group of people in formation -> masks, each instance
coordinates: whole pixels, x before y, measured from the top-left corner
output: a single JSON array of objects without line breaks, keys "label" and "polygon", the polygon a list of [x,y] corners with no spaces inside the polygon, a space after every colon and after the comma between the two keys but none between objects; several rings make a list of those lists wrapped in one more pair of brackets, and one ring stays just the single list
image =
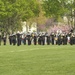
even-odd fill
[{"label": "group of people in formation", "polygon": [[[30,44],[38,45],[36,44],[41,45],[46,45],[44,44],[51,45],[49,44],[56,45],[54,44],[59,45],[67,45],[69,42],[70,45],[74,45],[75,43],[75,37],[74,33],[71,32],[67,34],[65,32],[63,33],[50,33],[52,34],[44,33],[38,33],[40,34],[32,33],[30,35],[29,31],[27,34],[18,32],[17,33],[11,34],[11,32],[8,36],[10,46],[11,45],[15,45],[20,46],[22,44],[27,45],[25,44],[32,45]],[[7,42],[7,36],[5,32],[2,36],[1,31],[0,34],[0,46],[2,43],[2,41],[5,46]]]}]

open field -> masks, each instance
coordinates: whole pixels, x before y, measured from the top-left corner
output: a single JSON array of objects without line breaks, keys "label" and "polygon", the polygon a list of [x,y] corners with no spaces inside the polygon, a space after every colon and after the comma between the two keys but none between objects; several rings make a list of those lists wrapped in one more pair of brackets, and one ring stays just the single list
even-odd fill
[{"label": "open field", "polygon": [[71,46],[70,45],[64,46],[63,45],[59,46],[58,45],[56,46],[57,45],[51,46],[53,45],[47,46],[48,45],[43,46],[35,45],[37,46],[31,45],[32,46],[25,45],[27,46],[22,45],[18,47],[19,46],[12,46],[6,45],[8,46],[0,46],[0,75],[75,75],[75,45]]}]

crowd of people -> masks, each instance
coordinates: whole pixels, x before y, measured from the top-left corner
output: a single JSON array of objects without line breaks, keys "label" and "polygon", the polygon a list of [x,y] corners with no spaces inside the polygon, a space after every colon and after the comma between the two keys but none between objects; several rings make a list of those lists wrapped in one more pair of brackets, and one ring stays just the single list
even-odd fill
[{"label": "crowd of people", "polygon": [[66,44],[74,45],[75,43],[75,34],[73,32],[69,32],[67,35],[64,31],[64,33],[50,33],[52,34],[44,33],[40,33],[38,34],[34,33],[30,33],[28,32],[27,34],[18,32],[16,33],[12,33],[14,34],[10,33],[8,36],[8,38],[7,38],[7,36],[5,32],[2,36],[1,31],[0,34],[0,46],[2,43],[2,41],[5,46],[7,43],[7,39],[8,39],[9,39],[9,44],[11,45],[15,45],[20,46],[22,44],[27,45],[25,44],[30,45],[32,44],[37,45],[47,45],[45,44],[50,45],[50,44],[55,45],[68,45]]}]

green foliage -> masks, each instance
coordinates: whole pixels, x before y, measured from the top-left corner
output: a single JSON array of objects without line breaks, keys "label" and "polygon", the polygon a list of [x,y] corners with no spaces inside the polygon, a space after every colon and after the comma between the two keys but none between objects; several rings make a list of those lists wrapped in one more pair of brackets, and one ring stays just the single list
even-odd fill
[{"label": "green foliage", "polygon": [[37,16],[38,16],[39,12],[39,7],[37,1],[33,0],[0,0],[0,23],[1,21],[0,26],[4,27],[4,29],[5,31],[7,26],[9,29],[14,29],[15,31],[14,27],[15,28],[17,29],[20,24],[19,24],[22,20],[26,20],[32,17]]},{"label": "green foliage", "polygon": [[44,15],[52,17],[59,15],[58,11],[59,11],[61,7],[60,8],[60,4],[58,0],[47,0],[49,1],[44,1],[43,4],[44,11],[47,13]]},{"label": "green foliage", "polygon": [[43,4],[42,4],[44,12],[45,10],[45,15],[48,17],[53,17],[57,19],[58,19],[59,16],[70,15],[71,15],[71,9],[74,9],[75,7],[75,0],[43,0]]}]

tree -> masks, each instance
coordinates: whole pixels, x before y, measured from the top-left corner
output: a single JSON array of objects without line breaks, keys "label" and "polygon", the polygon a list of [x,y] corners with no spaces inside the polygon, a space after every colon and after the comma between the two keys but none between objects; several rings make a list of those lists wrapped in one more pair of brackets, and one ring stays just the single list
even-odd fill
[{"label": "tree", "polygon": [[21,27],[20,24],[21,26],[20,22],[24,20],[28,20],[30,18],[38,15],[39,13],[39,7],[37,2],[35,1],[37,0],[0,0],[0,26],[2,31],[11,30],[13,31],[19,29],[17,28],[21,28]]},{"label": "tree", "polygon": [[58,20],[59,16],[62,17],[66,14],[69,14],[70,12],[70,10],[68,9],[70,9],[72,5],[71,0],[44,0],[42,5],[43,7],[44,12],[45,10],[45,15],[48,17],[52,17],[56,19],[56,22]]},{"label": "tree", "polygon": [[42,6],[43,4],[43,8],[45,12],[45,15],[48,17],[56,17],[60,14],[59,11],[61,9],[60,4],[61,3],[57,0],[44,0]]}]

